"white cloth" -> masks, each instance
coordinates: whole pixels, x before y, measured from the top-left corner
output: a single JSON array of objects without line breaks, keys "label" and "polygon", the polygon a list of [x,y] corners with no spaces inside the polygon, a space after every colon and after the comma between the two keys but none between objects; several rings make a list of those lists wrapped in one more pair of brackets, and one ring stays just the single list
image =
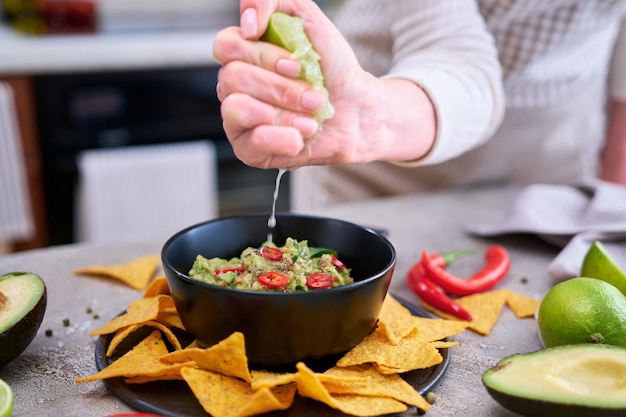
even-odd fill
[{"label": "white cloth", "polygon": [[585,254],[594,241],[599,240],[604,244],[618,264],[626,269],[626,186],[597,180],[589,180],[573,186],[546,184],[537,184],[526,187],[518,194],[509,211],[503,218],[491,223],[469,226],[468,232],[483,236],[491,236],[515,233],[526,233],[535,234],[549,242],[563,248],[549,266],[548,271],[555,280],[562,280],[579,276]]},{"label": "white cloth", "polygon": [[0,83],[0,241],[9,242],[25,240],[31,237],[35,231],[32,215],[32,211],[26,174],[26,170],[20,134],[12,89],[5,83]]},{"label": "white cloth", "polygon": [[191,142],[107,149],[86,150],[78,156],[79,182],[76,199],[76,241],[112,241],[156,239],[163,242],[178,231],[193,224],[213,218],[217,215],[217,168],[216,153],[212,141]]}]

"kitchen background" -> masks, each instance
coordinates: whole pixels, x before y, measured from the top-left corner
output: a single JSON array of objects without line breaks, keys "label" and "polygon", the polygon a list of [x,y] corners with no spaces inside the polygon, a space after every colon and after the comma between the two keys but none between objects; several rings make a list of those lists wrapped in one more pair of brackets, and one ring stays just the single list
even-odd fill
[{"label": "kitchen background", "polygon": [[[211,54],[212,37],[221,28],[238,22],[238,0],[2,0],[0,8],[0,194],[0,251],[14,251],[86,240],[111,240],[125,238],[163,238],[189,224],[218,216],[252,212],[270,212],[277,173],[246,167],[235,158],[223,133],[215,89],[218,67]],[[281,183],[277,211],[289,210],[289,175],[285,175]],[[331,17],[341,1],[318,1]]]}]

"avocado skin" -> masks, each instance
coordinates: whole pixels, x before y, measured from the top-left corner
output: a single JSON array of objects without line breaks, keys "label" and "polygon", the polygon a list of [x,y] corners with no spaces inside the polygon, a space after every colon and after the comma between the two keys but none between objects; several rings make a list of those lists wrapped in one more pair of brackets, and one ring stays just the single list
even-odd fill
[{"label": "avocado skin", "polygon": [[490,396],[501,405],[509,410],[524,416],[541,417],[626,417],[626,409],[604,409],[580,405],[566,404],[558,404],[553,402],[531,399],[500,392],[485,385]]},{"label": "avocado skin", "polygon": [[[4,332],[0,334],[0,368],[1,368],[15,359],[27,348],[34,338],[43,320],[47,304],[47,288],[39,276],[39,278],[44,286],[42,295],[35,306],[20,320]],[[21,275],[26,274],[35,275],[27,272],[14,272],[6,275]]]},{"label": "avocado skin", "polygon": [[[570,402],[566,400],[562,402],[551,399],[543,399],[535,397],[527,397],[520,394],[511,392],[511,386],[504,389],[494,382],[493,375],[506,370],[515,361],[525,359],[522,363],[526,364],[531,369],[537,369],[541,367],[539,362],[530,363],[538,357],[549,358],[551,362],[561,360],[556,356],[566,353],[572,355],[569,359],[578,362],[585,359],[585,354],[591,350],[597,350],[594,354],[599,355],[606,354],[610,360],[612,355],[622,356],[626,355],[626,349],[618,346],[602,344],[581,343],[547,348],[533,352],[522,354],[515,354],[501,360],[493,367],[485,371],[481,379],[489,395],[504,408],[524,416],[533,417],[626,417],[626,408],[623,401],[619,406],[603,405],[599,403],[591,405],[578,402]],[[515,377],[511,382],[520,381],[520,376],[514,372],[507,374],[508,378]],[[537,386],[537,392],[542,392],[541,387]]]}]

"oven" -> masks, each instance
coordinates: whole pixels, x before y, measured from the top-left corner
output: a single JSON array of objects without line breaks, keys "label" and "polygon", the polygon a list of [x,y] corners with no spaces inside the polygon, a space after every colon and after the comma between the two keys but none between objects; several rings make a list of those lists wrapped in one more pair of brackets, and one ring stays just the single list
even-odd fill
[{"label": "oven", "polygon": [[[252,212],[268,212],[271,208],[277,171],[251,168],[236,159],[223,131],[219,105],[215,91],[218,66],[160,70],[44,75],[35,77],[35,89],[46,204],[46,213],[49,225],[50,245],[73,242],[75,187],[78,179],[77,156],[83,150],[211,139],[217,151],[218,200],[220,216]],[[276,210],[283,211],[289,210],[289,175],[284,175]]]}]

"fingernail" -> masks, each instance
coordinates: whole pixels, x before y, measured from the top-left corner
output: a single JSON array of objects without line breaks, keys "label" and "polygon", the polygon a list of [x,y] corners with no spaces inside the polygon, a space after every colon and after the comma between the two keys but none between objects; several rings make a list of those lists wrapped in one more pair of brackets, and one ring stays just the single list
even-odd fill
[{"label": "fingernail", "polygon": [[305,91],[301,98],[301,106],[305,109],[312,110],[316,110],[321,107],[323,103],[323,99],[317,94],[313,92],[309,91]]},{"label": "fingernail", "polygon": [[292,120],[292,126],[298,130],[305,137],[309,137],[314,135],[317,131],[319,126],[316,120],[307,117],[297,116]]},{"label": "fingernail", "polygon": [[296,61],[288,59],[279,59],[276,64],[276,71],[280,74],[289,77],[293,78],[297,77],[300,73],[301,68],[300,64]]},{"label": "fingernail", "polygon": [[253,8],[247,8],[242,14],[240,20],[240,27],[242,36],[246,39],[250,39],[256,36],[258,31],[257,20],[257,11]]}]

